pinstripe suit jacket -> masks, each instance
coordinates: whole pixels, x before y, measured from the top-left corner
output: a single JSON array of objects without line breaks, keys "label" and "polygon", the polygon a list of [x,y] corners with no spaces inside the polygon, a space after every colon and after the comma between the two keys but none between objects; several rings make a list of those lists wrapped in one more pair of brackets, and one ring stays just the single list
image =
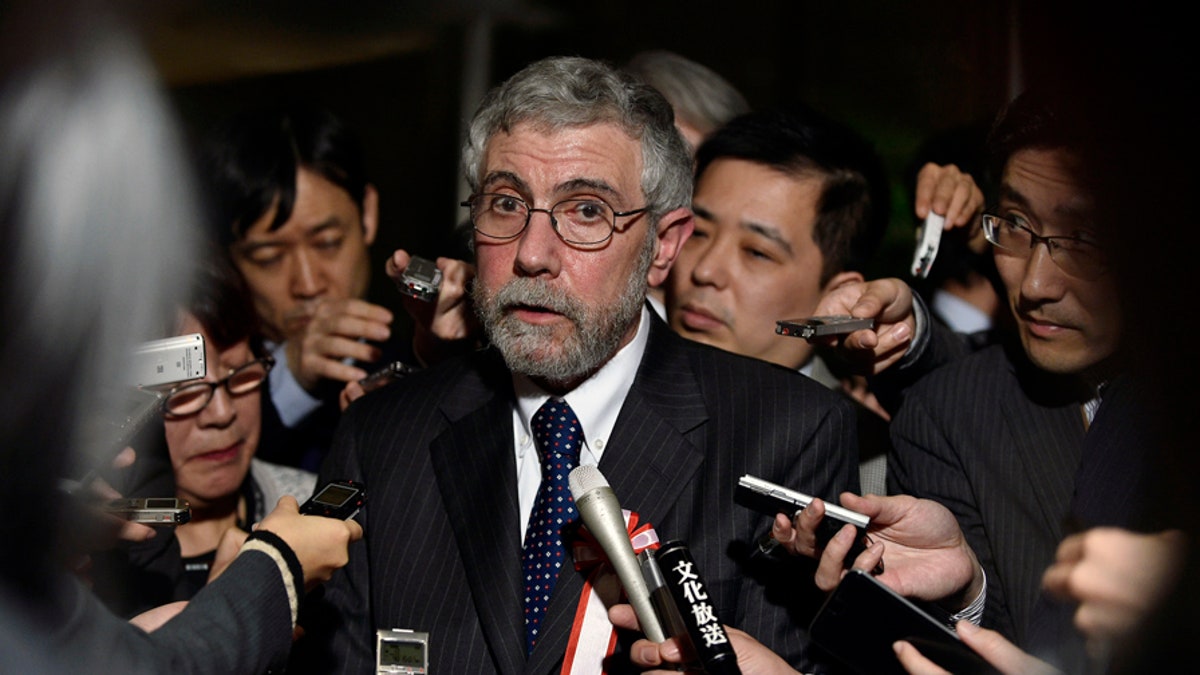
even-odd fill
[{"label": "pinstripe suit jacket", "polygon": [[[363,399],[348,411],[321,478],[354,478],[366,482],[365,538],[351,554],[351,562],[326,588],[324,602],[335,631],[331,641],[315,634],[293,660],[293,668],[327,672],[368,672],[372,667],[375,629],[404,628],[430,632],[430,670],[439,673],[551,673],[559,670],[584,577],[566,568],[557,582],[538,645],[528,660],[525,655],[522,601],[520,528],[513,442],[511,377],[495,351],[486,351],[430,369]],[[654,316],[647,349],[599,465],[621,502],[655,526],[661,538],[686,540],[705,577],[721,620],[748,630],[799,663],[807,658],[807,636],[791,622],[783,596],[767,597],[767,584],[752,579],[737,561],[744,548],[769,528],[769,519],[732,503],[738,478],[746,472],[828,498],[855,484],[855,414],[840,397],[797,373],[681,339]],[[608,672],[623,671],[619,659]],[[789,583],[812,586],[793,577]]]},{"label": "pinstripe suit jacket", "polygon": [[934,499],[951,509],[987,574],[987,604],[984,623],[1027,645],[1026,630],[1045,568],[1051,563],[1064,530],[1085,435],[1084,419],[1077,388],[1037,370],[1025,357],[1019,346],[994,345],[935,371],[910,389],[891,427],[893,450],[888,465],[889,492]]}]

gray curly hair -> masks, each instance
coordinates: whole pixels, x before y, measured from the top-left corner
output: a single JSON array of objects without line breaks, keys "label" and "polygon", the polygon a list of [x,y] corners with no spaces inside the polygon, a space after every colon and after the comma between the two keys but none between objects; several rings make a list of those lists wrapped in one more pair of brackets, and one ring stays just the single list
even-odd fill
[{"label": "gray curly hair", "polygon": [[648,210],[654,221],[676,208],[690,206],[692,193],[691,161],[686,144],[675,127],[671,105],[655,89],[600,61],[577,57],[551,57],[531,64],[488,93],[473,118],[463,150],[463,161],[466,178],[473,192],[479,192],[483,157],[488,141],[498,132],[510,132],[518,124],[530,124],[540,131],[548,132],[603,123],[614,123],[633,139],[640,141],[643,160],[641,184]]}]

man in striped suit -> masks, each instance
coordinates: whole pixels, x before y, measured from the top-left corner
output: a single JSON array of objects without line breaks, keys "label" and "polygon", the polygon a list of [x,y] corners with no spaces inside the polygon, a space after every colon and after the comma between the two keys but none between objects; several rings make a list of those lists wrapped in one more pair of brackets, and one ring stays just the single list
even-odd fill
[{"label": "man in striped suit", "polygon": [[[586,572],[573,569],[570,552],[576,533],[539,517],[547,508],[570,520],[569,496],[549,508],[543,498],[570,465],[597,465],[623,504],[654,525],[661,538],[686,540],[707,583],[712,606],[720,620],[750,629],[799,666],[811,666],[806,634],[792,618],[816,607],[793,576],[777,587],[766,569],[760,577],[746,554],[770,520],[732,503],[739,476],[751,474],[826,498],[856,486],[854,413],[840,397],[792,371],[691,342],[676,335],[643,304],[648,283],[661,283],[692,228],[690,159],[665,100],[654,90],[594,60],[556,57],[532,64],[490,93],[475,116],[464,152],[478,269],[472,299],[492,347],[423,371],[359,400],[347,410],[322,478],[350,478],[366,483],[365,544],[352,552],[350,570],[334,580],[306,626],[308,646],[299,645],[293,668],[323,672],[374,672],[374,631],[399,628],[429,633],[430,670],[437,672],[551,673],[561,670]],[[568,550],[549,579],[522,570],[536,542]],[[543,439],[545,410],[565,449]],[[625,672],[631,666],[621,652],[605,664],[609,672]]]}]

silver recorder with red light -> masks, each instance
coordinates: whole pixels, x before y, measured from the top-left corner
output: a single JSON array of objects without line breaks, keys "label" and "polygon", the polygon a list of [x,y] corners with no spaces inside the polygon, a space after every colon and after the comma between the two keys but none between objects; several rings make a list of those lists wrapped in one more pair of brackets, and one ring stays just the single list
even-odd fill
[{"label": "silver recorder with red light", "polygon": [[874,328],[875,322],[870,318],[859,318],[847,315],[830,315],[777,321],[776,334],[796,337],[808,340],[822,336],[851,333],[858,330]]},{"label": "silver recorder with red light", "polygon": [[170,526],[181,525],[190,521],[190,505],[185,501],[174,498],[126,498],[109,501],[104,508],[107,513],[132,522],[153,525]]},{"label": "silver recorder with red light", "polygon": [[396,283],[399,290],[405,294],[423,301],[430,302],[436,301],[442,278],[442,273],[433,261],[414,256],[402,273],[401,277]]}]

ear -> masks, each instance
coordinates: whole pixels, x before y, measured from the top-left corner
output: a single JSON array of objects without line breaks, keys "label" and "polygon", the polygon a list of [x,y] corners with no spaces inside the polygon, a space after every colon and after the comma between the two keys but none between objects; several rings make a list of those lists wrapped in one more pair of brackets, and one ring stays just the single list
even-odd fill
[{"label": "ear", "polygon": [[694,229],[694,218],[690,209],[681,207],[665,215],[659,220],[655,254],[648,275],[648,282],[650,287],[660,286],[666,278],[683,244],[692,233]]},{"label": "ear", "polygon": [[864,277],[859,271],[844,271],[834,275],[822,288],[820,296],[823,297],[833,290],[845,285],[864,282]]},{"label": "ear", "polygon": [[369,247],[374,241],[378,231],[378,193],[375,187],[371,184],[367,184],[365,187],[362,205],[362,219],[364,231],[364,242]]}]

